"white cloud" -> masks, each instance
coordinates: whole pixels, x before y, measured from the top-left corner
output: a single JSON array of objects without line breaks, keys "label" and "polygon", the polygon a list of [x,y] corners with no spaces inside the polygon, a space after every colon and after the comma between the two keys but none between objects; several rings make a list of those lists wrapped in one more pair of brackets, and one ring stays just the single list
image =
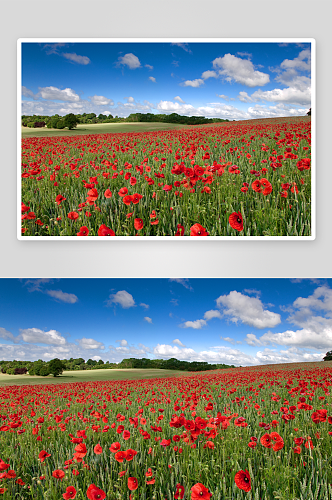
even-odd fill
[{"label": "white cloud", "polygon": [[78,63],[76,64],[86,65],[90,63],[91,62],[89,58],[86,56],[82,56],[78,55],[75,53],[63,53],[62,56],[69,60]]},{"label": "white cloud", "polygon": [[231,54],[226,54],[222,57],[216,58],[213,62],[213,66],[215,70],[218,70],[218,74],[229,82],[236,81],[234,82],[240,83],[249,87],[262,86],[266,85],[270,80],[269,75],[256,70],[252,62],[248,60],[239,58]]},{"label": "white cloud", "polygon": [[304,49],[306,50],[301,51],[297,57],[292,60],[285,59],[281,64],[280,67],[287,70],[290,69],[294,69],[304,71],[310,71],[311,69],[311,51],[308,49]]},{"label": "white cloud", "polygon": [[155,83],[156,83],[156,81],[155,77],[150,76],[149,79],[151,81]]},{"label": "white cloud", "polygon": [[220,337],[221,339],[232,344],[235,344],[235,340],[233,338],[227,337]]},{"label": "white cloud", "polygon": [[130,69],[136,69],[140,67],[141,65],[140,61],[139,61],[138,57],[131,53],[129,53],[122,56],[120,58],[119,56],[117,66],[122,65],[126,66]]},{"label": "white cloud", "polygon": [[27,280],[24,282],[24,286],[27,286],[29,292],[40,291],[42,291],[42,285],[49,283],[53,283],[51,279],[41,278],[43,279],[31,279]]},{"label": "white cloud", "polygon": [[175,98],[174,96],[174,100],[175,100],[181,103],[185,103],[186,102],[182,100],[180,96],[176,96]]},{"label": "white cloud", "polygon": [[58,52],[58,48],[63,47],[67,44],[61,43],[55,43],[53,44],[45,44],[43,47],[43,49],[45,49],[47,55],[54,54],[59,54]]},{"label": "white cloud", "polygon": [[45,87],[39,88],[39,91],[37,95],[39,97],[46,100],[52,100],[69,101],[78,102],[80,99],[79,95],[71,88],[66,88],[62,90],[58,88],[53,86],[48,86],[50,87]]},{"label": "white cloud", "polygon": [[63,302],[73,304],[77,302],[78,301],[78,297],[74,294],[67,293],[63,292],[60,290],[46,290],[45,293],[54,298]]},{"label": "white cloud", "polygon": [[185,345],[178,339],[174,339],[172,342],[172,343],[177,345],[181,347],[185,347]]},{"label": "white cloud", "polygon": [[140,306],[146,309],[149,309],[149,305],[148,305],[144,303],[140,303]]},{"label": "white cloud", "polygon": [[252,294],[258,296],[262,295],[261,294],[261,291],[254,289],[245,289],[243,290],[246,294],[250,295]]},{"label": "white cloud", "polygon": [[149,69],[149,70],[153,70],[153,66],[149,65],[150,64],[145,64],[145,67]]},{"label": "white cloud", "polygon": [[219,97],[227,101],[231,100],[230,99],[229,96],[227,96],[222,94],[220,95],[216,95]]},{"label": "white cloud", "polygon": [[190,290],[193,290],[189,282],[189,279],[185,278],[170,278],[169,281],[172,282],[176,282],[182,285],[186,288]]},{"label": "white cloud", "polygon": [[114,101],[111,99],[101,96],[93,95],[95,96],[89,96],[89,98],[92,103],[93,104],[99,106],[112,106],[114,105]]},{"label": "white cloud", "polygon": [[126,100],[130,103],[134,103],[135,101],[134,97],[130,96],[125,98],[128,99]]},{"label": "white cloud", "polygon": [[184,50],[189,53],[193,53],[192,52],[190,49],[188,45],[188,43],[172,43],[171,45],[179,46],[180,47]]},{"label": "white cloud", "polygon": [[90,349],[102,349],[102,351],[105,347],[103,343],[91,338],[86,338],[84,337],[80,339],[76,339],[78,343],[81,348],[89,350]]},{"label": "white cloud", "polygon": [[264,309],[260,299],[248,296],[236,291],[232,291],[227,295],[223,295],[216,299],[216,302],[219,307],[223,307],[223,314],[230,317],[230,320],[236,324],[239,320],[243,323],[260,329],[269,327],[273,327],[279,324],[281,321],[280,315]]},{"label": "white cloud", "polygon": [[66,344],[66,340],[60,333],[55,330],[50,330],[46,332],[36,328],[30,328],[26,329],[20,329],[20,334],[16,339],[28,343],[39,343],[53,345],[60,345],[62,346]]},{"label": "white cloud", "polygon": [[144,320],[149,323],[152,324],[152,319],[149,317],[144,317]]},{"label": "white cloud", "polygon": [[10,332],[4,328],[2,327],[0,327],[0,338],[2,338],[6,340],[9,340],[15,343],[17,342],[17,338]]},{"label": "white cloud", "polygon": [[242,102],[253,102],[254,100],[249,96],[247,92],[243,91],[240,91],[238,97],[238,99]]},{"label": "white cloud", "polygon": [[311,88],[309,84],[305,89],[301,89],[294,87],[290,87],[283,89],[278,89],[278,88],[268,91],[256,90],[246,102],[263,100],[271,102],[279,102],[295,104],[300,105],[307,105],[311,103]]},{"label": "white cloud", "polygon": [[116,294],[112,294],[109,296],[109,300],[107,303],[108,305],[117,304],[121,305],[121,307],[126,309],[135,306],[135,302],[132,295],[123,289],[122,291],[118,291]]},{"label": "white cloud", "polygon": [[25,97],[29,97],[33,99],[35,99],[35,94],[30,90],[26,87],[24,86],[22,86],[22,95]]},{"label": "white cloud", "polygon": [[197,88],[204,84],[204,80],[202,79],[196,79],[194,80],[187,80],[184,82],[180,84],[183,86],[190,86],[196,88]]},{"label": "white cloud", "polygon": [[121,347],[124,347],[128,345],[128,344],[127,340],[123,339],[119,340],[116,340],[116,343],[119,343]]},{"label": "white cloud", "polygon": [[208,71],[203,72],[201,76],[201,78],[205,80],[209,78],[218,78],[218,74],[214,71],[210,70],[206,70]]},{"label": "white cloud", "polygon": [[213,318],[217,318],[221,319],[222,318],[222,314],[217,310],[208,310],[210,311],[206,311],[204,315],[204,319],[207,320],[207,321],[212,319]]},{"label": "white cloud", "polygon": [[186,328],[201,329],[202,327],[207,325],[207,323],[206,321],[202,319],[197,319],[199,320],[191,321],[187,321],[181,325],[179,325],[183,328]]}]

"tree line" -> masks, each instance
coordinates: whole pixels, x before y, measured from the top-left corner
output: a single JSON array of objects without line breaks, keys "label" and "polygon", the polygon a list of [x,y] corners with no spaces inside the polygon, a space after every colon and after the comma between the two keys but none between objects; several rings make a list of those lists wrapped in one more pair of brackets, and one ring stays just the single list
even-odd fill
[{"label": "tree line", "polygon": [[51,375],[56,376],[60,375],[63,371],[82,370],[107,369],[115,369],[132,368],[145,369],[149,368],[175,370],[192,371],[201,371],[231,368],[235,368],[235,365],[217,364],[210,364],[206,362],[191,361],[193,362],[183,361],[173,358],[167,360],[159,359],[149,359],[145,358],[139,359],[134,358],[124,359],[119,363],[115,363],[105,362],[101,359],[97,361],[89,358],[86,362],[83,358],[73,358],[60,360],[56,358],[47,362],[40,359],[36,361],[21,361],[15,360],[11,361],[1,360],[0,365],[1,373],[13,375],[18,375],[27,374],[31,376],[46,376]]},{"label": "tree line", "polygon": [[23,115],[21,121],[22,126],[33,128],[45,127],[55,129],[62,129],[67,128],[70,130],[74,128],[79,124],[117,123],[118,122],[155,122],[181,124],[194,125],[199,125],[211,123],[229,122],[229,119],[213,118],[206,118],[202,116],[183,116],[176,113],[168,114],[138,113],[134,113],[125,118],[116,116],[100,114],[98,116],[94,113],[75,114],[71,113],[64,116],[56,114],[51,116],[43,115]]}]

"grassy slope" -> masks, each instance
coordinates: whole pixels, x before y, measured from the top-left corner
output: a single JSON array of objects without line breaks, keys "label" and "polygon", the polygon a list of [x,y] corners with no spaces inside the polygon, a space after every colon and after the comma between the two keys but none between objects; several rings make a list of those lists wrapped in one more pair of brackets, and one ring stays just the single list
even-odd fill
[{"label": "grassy slope", "polygon": [[60,130],[55,129],[39,128],[35,129],[26,127],[21,127],[22,135],[23,138],[36,137],[63,136],[71,136],[95,134],[123,133],[152,131],[159,130],[169,130],[180,129],[187,126],[186,125],[182,125],[166,123],[152,123],[120,123],[98,124],[79,124],[76,129],[70,130],[66,129]]},{"label": "grassy slope", "polygon": [[102,369],[98,370],[66,371],[59,377],[54,377],[51,375],[47,377],[38,376],[20,375],[21,376],[9,375],[0,373],[0,385],[28,385],[56,383],[73,383],[95,381],[120,380],[132,380],[152,378],[159,378],[177,376],[183,376],[188,375],[188,372],[173,370],[149,369],[111,369],[109,370]]}]

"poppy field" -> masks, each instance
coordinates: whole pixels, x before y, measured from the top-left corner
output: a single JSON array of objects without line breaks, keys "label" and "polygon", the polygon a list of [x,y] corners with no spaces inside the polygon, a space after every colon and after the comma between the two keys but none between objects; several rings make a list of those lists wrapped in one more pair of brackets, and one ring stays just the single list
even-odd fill
[{"label": "poppy field", "polygon": [[332,368],[329,362],[310,365],[283,365],[221,370],[180,377],[141,380],[88,382],[71,384],[28,385],[3,387],[1,392],[0,461],[0,496],[5,499],[73,499],[82,500],[125,499],[129,500],[220,499],[332,499],[332,415],[331,404]]},{"label": "poppy field", "polygon": [[311,236],[311,117],[297,117],[224,123],[220,125],[147,132],[51,137],[31,137],[22,139],[21,176],[21,235],[26,236],[86,237],[97,236],[216,236],[227,237],[250,236]]}]

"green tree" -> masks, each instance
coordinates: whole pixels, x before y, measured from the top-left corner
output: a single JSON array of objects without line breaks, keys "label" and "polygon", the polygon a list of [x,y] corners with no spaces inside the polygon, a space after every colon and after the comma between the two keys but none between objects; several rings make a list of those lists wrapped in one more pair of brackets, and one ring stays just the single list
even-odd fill
[{"label": "green tree", "polygon": [[45,363],[40,370],[39,373],[40,376],[48,376],[50,374],[49,365]]},{"label": "green tree", "polygon": [[63,118],[65,126],[66,127],[70,130],[76,127],[79,122],[79,119],[72,113],[65,115],[65,117]]},{"label": "green tree", "polygon": [[332,361],[332,350],[327,352],[325,357],[322,359],[325,361]]},{"label": "green tree", "polygon": [[60,359],[56,358],[54,359],[52,359],[49,363],[49,372],[55,377],[59,375],[63,372],[64,368],[64,366]]}]

